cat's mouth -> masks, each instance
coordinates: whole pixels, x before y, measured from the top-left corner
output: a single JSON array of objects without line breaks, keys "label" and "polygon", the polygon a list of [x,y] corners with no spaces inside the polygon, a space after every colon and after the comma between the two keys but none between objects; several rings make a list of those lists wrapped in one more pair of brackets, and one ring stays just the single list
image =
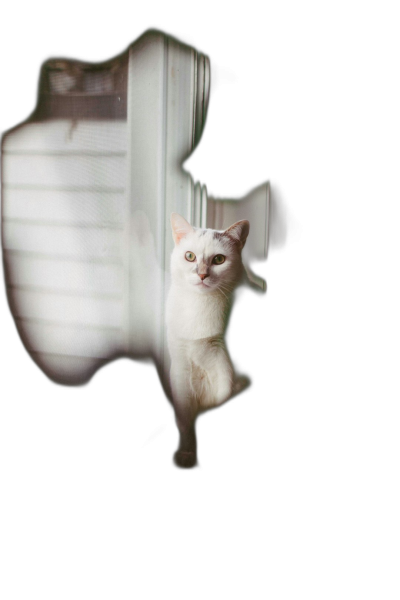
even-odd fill
[{"label": "cat's mouth", "polygon": [[195,284],[197,286],[201,288],[205,288],[209,289],[211,287],[204,281],[201,280]]}]

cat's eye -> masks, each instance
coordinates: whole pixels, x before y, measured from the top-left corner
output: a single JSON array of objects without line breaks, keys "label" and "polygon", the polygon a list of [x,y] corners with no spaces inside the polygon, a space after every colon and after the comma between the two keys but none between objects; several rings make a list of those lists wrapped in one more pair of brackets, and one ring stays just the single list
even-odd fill
[{"label": "cat's eye", "polygon": [[217,254],[213,259],[213,264],[219,265],[223,264],[225,260],[225,256],[221,254]]},{"label": "cat's eye", "polygon": [[196,256],[193,252],[189,251],[187,253],[186,251],[185,257],[189,262],[193,262],[196,258]]}]

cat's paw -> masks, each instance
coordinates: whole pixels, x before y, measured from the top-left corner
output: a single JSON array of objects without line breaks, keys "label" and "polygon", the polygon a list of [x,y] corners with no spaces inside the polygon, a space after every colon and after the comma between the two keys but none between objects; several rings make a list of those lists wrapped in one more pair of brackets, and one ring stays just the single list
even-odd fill
[{"label": "cat's paw", "polygon": [[191,468],[196,465],[197,461],[196,453],[193,451],[189,451],[177,450],[174,455],[174,461],[176,465],[182,468]]},{"label": "cat's paw", "polygon": [[237,377],[234,382],[233,391],[233,395],[236,395],[240,393],[250,385],[250,379],[246,376],[242,375]]}]

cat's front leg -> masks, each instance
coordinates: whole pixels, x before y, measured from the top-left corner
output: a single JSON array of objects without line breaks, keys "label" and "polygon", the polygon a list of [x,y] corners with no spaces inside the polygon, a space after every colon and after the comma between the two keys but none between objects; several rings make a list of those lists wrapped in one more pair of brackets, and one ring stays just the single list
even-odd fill
[{"label": "cat's front leg", "polygon": [[220,355],[218,357],[219,368],[215,372],[214,380],[216,384],[214,388],[215,400],[215,404],[218,405],[228,400],[233,395],[233,380],[234,378],[233,369],[229,359],[226,355],[226,353],[221,351]]},{"label": "cat's front leg", "polygon": [[177,465],[181,467],[193,467],[197,461],[197,447],[195,429],[195,421],[197,414],[196,407],[190,383],[190,365],[183,355],[172,358],[171,373],[171,387],[176,420],[180,436],[179,446],[174,456],[174,460]]}]

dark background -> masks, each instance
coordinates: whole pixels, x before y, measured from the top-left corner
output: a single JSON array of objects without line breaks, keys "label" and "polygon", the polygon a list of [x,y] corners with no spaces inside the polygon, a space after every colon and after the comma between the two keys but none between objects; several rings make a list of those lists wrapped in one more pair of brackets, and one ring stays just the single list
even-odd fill
[{"label": "dark background", "polygon": [[[71,389],[51,384],[28,357],[15,330],[2,286],[2,428],[10,505],[23,513],[27,505],[44,516],[65,514],[66,505],[87,518],[98,510],[121,517],[137,503],[152,511],[152,519],[168,517],[171,498],[178,517],[191,516],[192,507],[201,503],[203,510],[242,512],[243,502],[252,507],[250,514],[267,514],[270,522],[329,514],[335,520],[355,510],[355,497],[367,469],[373,468],[373,431],[364,427],[372,409],[365,391],[374,384],[364,359],[368,351],[359,291],[366,286],[363,249],[367,200],[366,171],[374,120],[370,118],[367,137],[364,118],[373,44],[364,33],[361,16],[327,10],[314,12],[302,8],[278,11],[268,4],[264,13],[215,14],[209,7],[182,23],[173,11],[128,19],[108,12],[82,15],[71,9],[50,20],[36,9],[2,23],[13,30],[13,39],[4,44],[2,66],[2,131],[10,129],[28,117],[35,105],[40,64],[49,57],[69,57],[87,61],[103,61],[118,55],[149,27],[165,31],[210,57],[211,79],[207,121],[201,142],[183,166],[217,198],[239,198],[263,182],[270,181],[273,203],[285,217],[286,245],[270,249],[267,262],[254,264],[254,271],[267,279],[268,292],[264,298],[243,292],[236,305],[226,335],[233,360],[254,378],[252,389],[198,420],[199,471],[181,472],[170,466],[177,439],[173,414],[164,397],[153,368],[124,360],[105,367],[86,388]],[[278,224],[271,215],[271,239]]]}]

